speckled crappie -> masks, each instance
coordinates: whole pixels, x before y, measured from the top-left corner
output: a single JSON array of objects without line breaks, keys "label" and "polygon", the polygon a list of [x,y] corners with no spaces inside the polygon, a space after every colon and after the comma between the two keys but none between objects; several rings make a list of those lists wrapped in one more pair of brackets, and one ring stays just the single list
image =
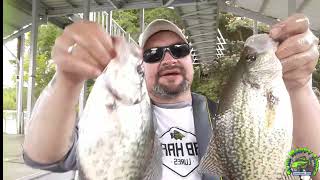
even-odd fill
[{"label": "speckled crappie", "polygon": [[156,179],[160,178],[161,170],[161,165],[160,144],[155,136],[150,101],[146,88],[142,63],[141,53],[139,49],[122,40],[118,40],[115,48],[118,56],[110,62],[102,74],[96,80],[88,99],[84,110],[79,122],[79,139],[77,148],[79,168],[79,179],[98,180],[129,180]]},{"label": "speckled crappie", "polygon": [[277,44],[266,34],[252,35],[247,40],[239,61],[226,87],[220,100],[217,117],[215,119],[216,124],[213,130],[213,135],[210,140],[207,151],[200,164],[200,171],[211,174],[226,177],[226,179],[238,180],[277,179],[290,179],[293,177],[286,177],[284,173],[286,168],[285,162],[292,145],[292,140],[293,122],[291,105],[289,96],[282,78],[282,66],[275,54]]}]

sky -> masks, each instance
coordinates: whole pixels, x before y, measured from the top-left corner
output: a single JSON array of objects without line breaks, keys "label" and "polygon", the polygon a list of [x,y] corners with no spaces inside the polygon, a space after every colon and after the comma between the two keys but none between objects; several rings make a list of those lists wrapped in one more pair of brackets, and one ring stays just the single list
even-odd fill
[{"label": "sky", "polygon": [[5,46],[3,44],[3,88],[8,87],[14,87],[15,85],[13,81],[12,80],[12,76],[16,74],[16,69],[14,65],[10,64],[9,60],[12,60],[16,58],[7,50],[9,49],[16,57],[17,55],[17,39],[13,39],[13,40],[6,43]]},{"label": "sky", "polygon": [[12,80],[12,76],[16,74],[16,68],[12,65],[9,62],[9,60],[15,59],[7,49],[8,48],[16,57],[17,49],[17,39],[13,39],[15,40],[10,41],[4,45],[3,46],[3,88],[8,87],[13,87],[15,86],[13,81]]}]

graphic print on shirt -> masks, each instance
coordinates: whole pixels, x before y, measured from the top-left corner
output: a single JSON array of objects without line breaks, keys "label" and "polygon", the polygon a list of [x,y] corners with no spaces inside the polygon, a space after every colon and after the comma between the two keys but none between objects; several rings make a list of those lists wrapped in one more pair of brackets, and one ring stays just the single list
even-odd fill
[{"label": "graphic print on shirt", "polygon": [[175,127],[171,127],[169,130],[162,134],[160,138],[163,155],[162,161],[164,166],[171,170],[182,177],[186,177],[197,168],[199,164],[198,159],[198,146],[195,135],[182,129]]}]

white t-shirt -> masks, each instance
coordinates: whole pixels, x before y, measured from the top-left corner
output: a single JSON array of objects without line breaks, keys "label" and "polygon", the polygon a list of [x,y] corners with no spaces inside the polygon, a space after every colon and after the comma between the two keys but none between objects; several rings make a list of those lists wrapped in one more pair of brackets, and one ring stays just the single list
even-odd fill
[{"label": "white t-shirt", "polygon": [[199,164],[197,139],[196,141],[193,114],[191,102],[189,103],[182,103],[171,105],[161,105],[161,107],[157,105],[153,105],[153,119],[156,126],[156,135],[159,137],[163,154],[162,161],[163,170],[162,171],[162,179],[165,180],[169,179],[182,180],[201,180],[201,176],[196,170]]}]

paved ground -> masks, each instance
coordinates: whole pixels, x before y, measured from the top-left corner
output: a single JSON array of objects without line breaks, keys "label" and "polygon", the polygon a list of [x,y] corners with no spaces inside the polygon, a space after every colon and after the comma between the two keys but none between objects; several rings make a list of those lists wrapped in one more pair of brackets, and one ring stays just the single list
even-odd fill
[{"label": "paved ground", "polygon": [[32,168],[24,164],[21,153],[22,151],[23,136],[21,135],[14,135],[3,133],[4,148],[3,151],[3,162],[4,172],[3,179],[6,180],[29,180],[33,179],[42,180],[68,180],[73,179],[73,172],[63,173],[53,173],[46,171],[35,169]]}]

